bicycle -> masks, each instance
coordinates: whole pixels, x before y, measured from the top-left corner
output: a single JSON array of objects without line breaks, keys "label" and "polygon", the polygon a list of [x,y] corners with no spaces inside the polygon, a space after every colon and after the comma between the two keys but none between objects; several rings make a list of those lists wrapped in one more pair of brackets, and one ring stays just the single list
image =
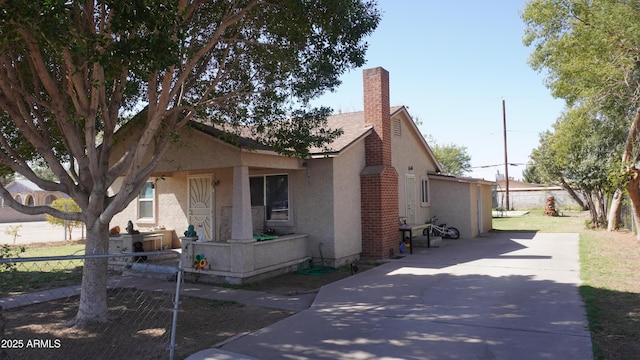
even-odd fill
[{"label": "bicycle", "polygon": [[459,230],[454,227],[449,227],[445,224],[436,225],[437,220],[437,216],[434,216],[426,223],[430,224],[429,228],[423,230],[423,236],[439,236],[445,239],[458,239],[460,236]]}]

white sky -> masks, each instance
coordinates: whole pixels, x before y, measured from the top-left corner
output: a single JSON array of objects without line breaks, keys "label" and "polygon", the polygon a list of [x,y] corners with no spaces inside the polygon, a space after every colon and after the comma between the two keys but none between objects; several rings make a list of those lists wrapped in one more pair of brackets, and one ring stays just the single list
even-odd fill
[{"label": "white sky", "polygon": [[[453,1],[431,0],[378,0],[383,19],[368,41],[369,47],[364,68],[381,66],[390,72],[391,106],[406,105],[413,117],[422,121],[421,132],[434,136],[439,144],[455,144],[467,147],[474,167],[471,176],[494,181],[497,170],[504,174],[504,142],[502,100],[505,99],[506,109],[508,163],[527,164],[531,150],[538,146],[539,134],[550,128],[564,108],[564,102],[551,97],[550,92],[544,85],[544,76],[535,72],[526,62],[532,50],[522,44],[524,25],[519,15],[527,1],[521,0],[457,0]],[[343,83],[336,92],[324,95],[313,104],[333,107],[336,112],[362,111],[362,68],[342,76]],[[519,180],[525,166],[509,166],[509,176]]]}]

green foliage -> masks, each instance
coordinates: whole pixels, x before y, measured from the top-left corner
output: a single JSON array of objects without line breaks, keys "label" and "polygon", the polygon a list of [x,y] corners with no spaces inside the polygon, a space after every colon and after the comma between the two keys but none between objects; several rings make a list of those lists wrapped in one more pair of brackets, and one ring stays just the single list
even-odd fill
[{"label": "green foliage", "polygon": [[603,205],[605,196],[623,188],[629,177],[625,173],[625,167],[636,162],[640,153],[637,136],[629,136],[637,133],[635,114],[640,104],[640,67],[637,59],[640,46],[640,2],[616,0],[608,1],[569,0],[530,0],[521,14],[526,26],[523,43],[534,48],[528,63],[537,71],[544,71],[547,76],[547,85],[554,96],[564,99],[567,103],[567,110],[556,123],[554,133],[546,133],[541,139],[541,146],[532,153],[532,166],[537,176],[548,182],[565,183],[581,190],[588,200],[594,224],[601,224],[606,218]]},{"label": "green foliage", "polygon": [[523,181],[529,183],[535,184],[539,184],[543,183],[542,177],[538,174],[537,166],[534,162],[530,161],[526,166],[522,173]]},{"label": "green foliage", "polygon": [[[16,258],[20,257],[20,254],[24,253],[26,249],[24,246],[14,246],[6,244],[2,244],[0,247],[0,259],[9,259]],[[0,272],[9,272],[16,271],[16,263],[6,262],[1,264],[0,265]]]},{"label": "green foliage", "polygon": [[19,232],[22,227],[22,224],[14,226],[8,226],[5,230],[5,234],[12,237],[13,239],[13,245],[15,245],[18,237],[20,237]]},{"label": "green foliage", "polygon": [[[166,0],[95,0],[77,1],[55,0],[0,0],[0,176],[15,171],[47,191],[61,191],[71,196],[82,212],[64,212],[45,206],[26,207],[15,202],[1,186],[2,196],[17,210],[32,214],[44,213],[69,220],[72,228],[81,218],[87,226],[87,246],[105,245],[107,233],[96,224],[107,223],[134,199],[181,130],[193,120],[214,125],[218,129],[237,134],[248,129],[283,153],[304,156],[310,146],[323,145],[337,136],[336,132],[323,130],[325,109],[308,109],[310,100],[337,87],[342,73],[364,65],[367,45],[364,40],[378,25],[381,17],[373,0],[200,0],[179,2]],[[106,318],[106,289],[84,287],[91,294],[82,298],[80,308],[87,306],[90,298],[93,319],[87,319],[89,312],[79,311],[79,322]],[[40,160],[50,168],[57,179],[53,181],[39,177],[29,164]],[[118,177],[122,179],[122,190],[114,194],[109,191]],[[86,278],[100,278],[104,273],[90,270]]]},{"label": "green foliage", "polygon": [[[51,215],[47,214],[44,219],[49,223],[55,226],[59,226],[66,227],[67,231],[69,235],[69,241],[72,241],[72,232],[74,228],[80,228],[85,225],[82,221],[72,220],[65,220],[55,217]],[[83,212],[73,199],[67,198],[61,198],[53,201],[50,206],[58,210],[65,212],[74,212],[78,213]]]},{"label": "green foliage", "polygon": [[441,166],[442,174],[454,176],[463,176],[471,171],[471,157],[466,146],[464,146],[453,144],[443,145],[439,144],[431,137],[427,136],[430,146],[437,160]]},{"label": "green foliage", "polygon": [[[149,137],[138,140],[146,145],[130,149],[145,149],[153,141],[152,153],[159,153],[168,142],[175,142],[177,131],[191,118],[217,125],[231,132],[250,127],[256,137],[285,154],[305,157],[310,147],[318,147],[334,139],[340,133],[326,130],[327,109],[307,109],[308,101],[339,85],[342,73],[364,65],[367,46],[363,39],[377,27],[381,17],[373,0],[279,0],[230,2],[226,0],[179,2],[164,0],[73,1],[53,0],[49,1],[5,0],[0,8],[0,121],[4,146],[0,146],[0,174],[16,171],[33,181],[40,173],[31,173],[30,160],[48,166],[54,174],[44,176],[50,183],[38,183],[43,189],[67,192],[84,208],[93,185],[116,178],[103,164],[96,166],[97,159],[109,159],[117,128],[132,119],[140,126],[134,130]],[[86,147],[102,153],[91,157]],[[126,161],[139,161],[142,157],[126,157]],[[153,115],[162,120],[150,124]],[[141,104],[151,111],[140,112]],[[125,162],[118,173],[127,168]]]}]

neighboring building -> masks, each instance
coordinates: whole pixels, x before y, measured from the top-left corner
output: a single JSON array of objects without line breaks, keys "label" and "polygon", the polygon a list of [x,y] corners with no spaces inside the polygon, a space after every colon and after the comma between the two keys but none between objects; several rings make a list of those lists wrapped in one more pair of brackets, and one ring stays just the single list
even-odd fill
[{"label": "neighboring building", "polygon": [[[111,226],[119,225],[122,229],[129,219],[144,233],[162,227],[173,231],[173,244],[180,244],[187,260],[185,271],[209,276],[213,279],[234,282],[248,281],[296,267],[311,258],[315,263],[335,267],[348,264],[361,258],[382,259],[398,255],[400,237],[399,218],[406,218],[408,223],[424,223],[432,214],[460,229],[462,237],[472,237],[491,230],[491,182],[474,179],[461,179],[439,176],[439,164],[405,107],[389,107],[389,73],[382,68],[364,69],[364,111],[330,116],[329,128],[342,128],[345,133],[324,149],[312,149],[309,158],[301,159],[282,156],[264,147],[242,145],[252,143],[247,138],[237,146],[220,140],[215,129],[195,122],[181,131],[182,144],[173,144],[136,200],[114,218]],[[178,240],[190,224],[196,225],[206,241]],[[205,254],[210,265],[203,270],[194,270],[189,267],[194,254]],[[278,239],[262,241],[274,234]],[[120,182],[112,190],[119,191]]]},{"label": "neighboring building", "polygon": [[[535,184],[509,179],[509,205],[511,209],[522,210],[544,209],[546,204],[547,197],[554,196],[556,208],[561,209],[573,208],[580,209],[580,205],[573,199],[565,189],[560,186],[548,186],[540,184]],[[500,208],[506,206],[506,180],[503,179],[496,182],[496,188],[493,197],[494,207]]]},{"label": "neighboring building", "polygon": [[[23,205],[32,206],[49,205],[55,200],[61,198],[67,198],[68,196],[61,192],[55,192],[45,191],[29,180],[23,179],[17,179],[9,183],[5,187],[15,200]],[[18,222],[41,221],[45,220],[45,215],[29,215],[21,213],[5,205],[4,199],[0,198],[0,223]]]}]

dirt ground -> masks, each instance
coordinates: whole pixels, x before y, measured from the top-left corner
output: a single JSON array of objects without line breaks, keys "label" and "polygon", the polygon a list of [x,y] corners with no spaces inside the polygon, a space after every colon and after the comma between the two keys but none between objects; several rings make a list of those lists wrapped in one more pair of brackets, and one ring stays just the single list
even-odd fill
[{"label": "dirt ground", "polygon": [[[110,322],[79,330],[68,326],[68,322],[74,317],[77,311],[77,297],[71,297],[55,301],[3,311],[4,324],[0,323],[0,333],[2,340],[0,351],[0,359],[76,359],[99,358],[122,359],[168,359],[173,301],[167,294],[141,291],[134,289],[117,289],[109,291]],[[175,359],[182,359],[200,350],[211,347],[227,339],[260,329],[294,314],[295,312],[244,305],[232,302],[218,301],[182,296],[179,307],[175,354]],[[310,275],[288,274],[254,284],[244,285],[243,289],[269,292],[274,294],[289,295],[316,291],[323,285],[351,275],[351,269],[341,269],[331,273]],[[361,272],[374,265],[360,265]]]}]

